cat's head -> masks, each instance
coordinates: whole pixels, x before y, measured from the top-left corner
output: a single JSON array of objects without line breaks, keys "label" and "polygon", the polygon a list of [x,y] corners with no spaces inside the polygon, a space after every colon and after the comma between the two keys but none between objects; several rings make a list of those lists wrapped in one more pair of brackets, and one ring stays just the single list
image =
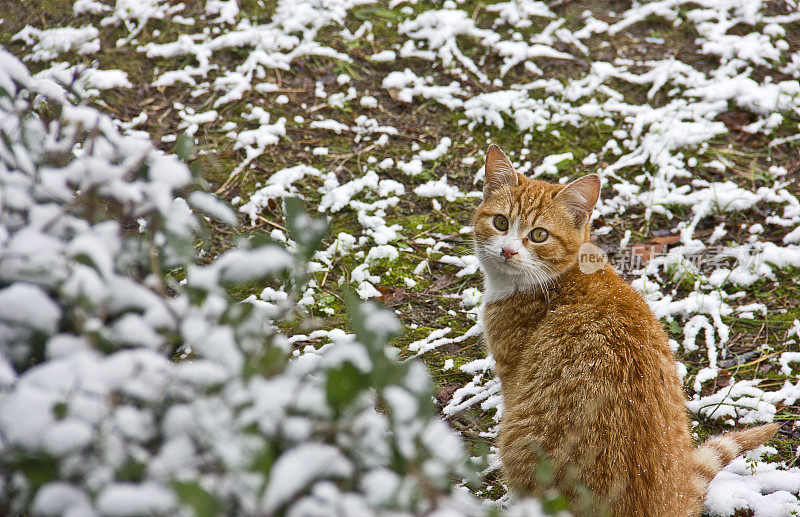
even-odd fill
[{"label": "cat's head", "polygon": [[541,286],[543,290],[554,279],[577,263],[580,246],[589,240],[590,230],[589,217],[599,197],[600,181],[597,175],[587,175],[565,186],[529,179],[515,171],[511,163],[499,147],[493,145],[488,148],[485,170],[484,197],[473,218],[474,238],[476,253],[487,279],[487,290],[494,288],[512,292],[518,290],[529,291]]}]

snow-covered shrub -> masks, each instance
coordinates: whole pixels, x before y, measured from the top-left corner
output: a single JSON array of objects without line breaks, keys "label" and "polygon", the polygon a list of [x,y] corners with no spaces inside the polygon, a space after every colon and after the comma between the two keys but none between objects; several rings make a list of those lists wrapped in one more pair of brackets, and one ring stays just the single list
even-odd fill
[{"label": "snow-covered shrub", "polygon": [[[182,159],[156,151],[148,141],[120,134],[111,119],[75,101],[68,88],[32,76],[17,59],[0,49],[0,513],[50,515],[275,515],[344,515],[446,513],[465,515],[482,513],[486,509],[456,484],[473,471],[461,441],[433,411],[430,377],[420,362],[399,362],[386,342],[401,329],[395,316],[377,306],[350,299],[352,334],[330,331],[331,344],[293,354],[277,324],[294,316],[294,302],[304,286],[306,263],[325,234],[325,222],[307,217],[297,203],[287,202],[286,211],[292,239],[288,247],[251,238],[206,264],[198,264],[194,246],[205,215],[235,225],[236,217],[226,205],[203,191],[187,194],[193,177]],[[226,287],[257,281],[284,287],[286,298],[277,303],[234,301]]]}]

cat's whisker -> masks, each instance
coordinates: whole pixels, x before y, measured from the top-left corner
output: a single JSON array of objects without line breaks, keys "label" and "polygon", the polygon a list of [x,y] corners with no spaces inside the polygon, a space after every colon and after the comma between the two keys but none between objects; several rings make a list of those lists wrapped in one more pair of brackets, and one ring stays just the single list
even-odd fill
[{"label": "cat's whisker", "polygon": [[542,292],[542,294],[546,299],[547,297],[546,292],[543,285],[540,275],[540,274],[537,269],[532,269],[530,270],[535,280],[534,289],[534,294],[535,296],[536,287],[539,287]]},{"label": "cat's whisker", "polygon": [[549,286],[550,278],[539,269],[537,269],[536,272],[537,276],[540,280],[540,287],[542,291],[544,297],[548,306],[550,305]]}]

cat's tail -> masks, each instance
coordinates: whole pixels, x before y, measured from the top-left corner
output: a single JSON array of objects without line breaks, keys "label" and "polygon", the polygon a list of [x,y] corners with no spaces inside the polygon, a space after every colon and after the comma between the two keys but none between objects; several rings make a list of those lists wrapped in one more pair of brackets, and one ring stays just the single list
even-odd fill
[{"label": "cat's tail", "polygon": [[697,485],[707,486],[720,470],[742,453],[754,449],[768,440],[776,433],[781,424],[773,423],[771,424],[763,425],[744,430],[726,433],[711,438],[694,450],[695,474]]}]

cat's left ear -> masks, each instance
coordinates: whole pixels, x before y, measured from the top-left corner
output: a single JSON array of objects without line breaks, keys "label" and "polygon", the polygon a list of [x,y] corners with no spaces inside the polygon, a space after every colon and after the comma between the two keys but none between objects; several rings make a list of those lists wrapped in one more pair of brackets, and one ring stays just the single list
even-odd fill
[{"label": "cat's left ear", "polygon": [[574,217],[575,226],[579,228],[583,227],[588,220],[594,207],[598,201],[601,187],[601,183],[599,177],[595,174],[590,174],[574,181],[569,184],[556,195],[555,201],[559,201],[564,204]]},{"label": "cat's left ear", "polygon": [[484,198],[488,197],[490,193],[505,186],[512,187],[519,185],[518,175],[510,161],[500,148],[493,144],[488,147],[486,158],[484,184]]}]

